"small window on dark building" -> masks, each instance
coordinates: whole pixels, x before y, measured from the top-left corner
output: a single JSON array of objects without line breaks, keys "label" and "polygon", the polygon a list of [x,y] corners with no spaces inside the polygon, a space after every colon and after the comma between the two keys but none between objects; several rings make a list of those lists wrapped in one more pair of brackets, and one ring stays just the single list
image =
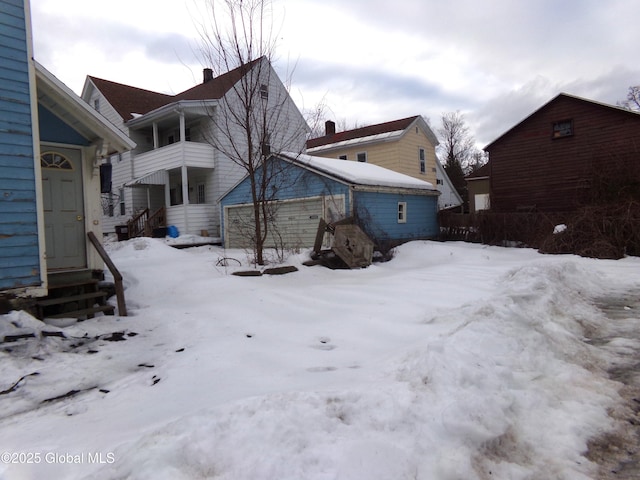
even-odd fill
[{"label": "small window on dark building", "polygon": [[555,122],[553,125],[553,138],[560,138],[574,135],[573,134],[573,124],[572,120],[562,120],[564,121]]}]

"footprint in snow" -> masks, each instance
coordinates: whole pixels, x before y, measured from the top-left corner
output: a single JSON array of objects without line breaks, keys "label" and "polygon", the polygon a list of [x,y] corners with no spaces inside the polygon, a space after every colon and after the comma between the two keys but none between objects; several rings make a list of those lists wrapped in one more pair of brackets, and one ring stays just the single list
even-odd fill
[{"label": "footprint in snow", "polygon": [[333,371],[337,370],[337,368],[335,367],[330,366],[327,366],[323,367],[312,367],[307,369],[308,372],[317,373]]},{"label": "footprint in snow", "polygon": [[315,344],[310,346],[313,348],[328,351],[332,350],[338,347],[335,346],[330,344],[331,340],[329,337],[326,337],[322,336],[324,337],[319,337],[318,340],[320,344]]}]

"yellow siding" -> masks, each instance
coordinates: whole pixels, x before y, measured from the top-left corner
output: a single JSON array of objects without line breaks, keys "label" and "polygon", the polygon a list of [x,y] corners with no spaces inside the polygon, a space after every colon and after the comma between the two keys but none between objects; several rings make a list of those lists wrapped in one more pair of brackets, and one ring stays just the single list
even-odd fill
[{"label": "yellow siding", "polygon": [[[367,162],[373,164],[429,182],[436,186],[436,159],[435,148],[421,129],[411,126],[400,139],[391,142],[387,141],[328,151],[316,151],[311,154],[318,156],[337,159],[342,155],[347,155],[347,160],[356,161],[358,152],[367,152]],[[425,148],[426,164],[426,173],[420,173],[419,148]]]}]

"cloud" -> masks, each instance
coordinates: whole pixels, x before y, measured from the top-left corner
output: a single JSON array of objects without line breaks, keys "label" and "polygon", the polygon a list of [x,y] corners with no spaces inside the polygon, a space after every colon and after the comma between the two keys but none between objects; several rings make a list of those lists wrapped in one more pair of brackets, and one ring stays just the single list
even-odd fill
[{"label": "cloud", "polygon": [[305,92],[305,104],[308,109],[323,99],[336,118],[344,118],[354,122],[370,124],[387,121],[407,116],[423,114],[433,119],[438,117],[452,105],[456,105],[460,108],[472,108],[475,101],[455,92],[447,91],[424,75],[412,75],[408,72],[398,72],[367,65],[349,65],[319,62],[311,62],[302,58],[298,63],[293,78],[293,86],[296,91]]},{"label": "cloud", "polygon": [[555,83],[543,76],[537,76],[520,87],[502,93],[479,105],[467,118],[479,144],[484,147],[548,102],[560,93],[566,93],[591,100],[613,105],[625,98],[629,86],[640,83],[640,70],[633,70],[622,67],[615,67],[602,75],[594,78],[573,80],[569,82],[563,82]]},{"label": "cloud", "polygon": [[[562,91],[611,104],[625,97],[628,86],[640,84],[640,71],[635,66],[637,54],[637,20],[640,16],[640,3],[635,0],[539,0],[524,2],[509,0],[451,0],[444,1],[402,0],[395,2],[376,0],[274,0],[274,24],[278,29],[282,25],[276,70],[285,81],[291,69],[286,59],[293,58],[292,93],[300,109],[312,108],[323,99],[335,119],[368,124],[421,114],[431,118],[435,130],[443,113],[461,110],[480,145],[484,146]],[[176,93],[200,82],[202,63],[197,56],[197,34],[194,19],[205,15],[193,0],[111,0],[108,7],[79,0],[40,0],[32,3],[36,58],[77,92],[88,74],[157,91]]]},{"label": "cloud", "polygon": [[[101,76],[108,79],[152,90],[169,91],[176,85],[179,91],[192,85],[191,75],[183,73],[188,82],[184,84],[173,82],[169,73],[189,65],[193,66],[198,63],[193,41],[185,35],[171,31],[147,30],[136,25],[125,24],[108,18],[93,17],[80,19],[56,13],[34,15],[34,49],[35,57],[43,62],[44,66],[58,76],[75,91],[79,93],[85,75]],[[151,72],[164,71],[154,79]],[[72,78],[71,73],[78,74]]]}]

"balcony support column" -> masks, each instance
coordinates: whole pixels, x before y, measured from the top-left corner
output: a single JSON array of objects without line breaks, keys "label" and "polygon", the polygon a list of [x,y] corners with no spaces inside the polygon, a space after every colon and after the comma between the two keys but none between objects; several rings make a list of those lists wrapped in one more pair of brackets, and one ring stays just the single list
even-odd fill
[{"label": "balcony support column", "polygon": [[[184,221],[185,229],[188,233],[189,229],[189,214],[188,216],[189,195],[188,174],[186,153],[185,148],[181,148],[182,156],[182,170],[181,168],[182,184]],[[180,142],[184,145],[186,134],[186,125],[184,112],[181,108],[179,111],[180,127]]]},{"label": "balcony support column", "polygon": [[179,117],[180,125],[179,123],[180,133],[180,142],[185,142],[186,140],[186,124],[184,112],[185,111],[181,110],[179,112]]},{"label": "balcony support column", "polygon": [[154,122],[152,126],[153,132],[153,149],[155,149],[159,148],[159,142],[158,127],[157,123]]}]

